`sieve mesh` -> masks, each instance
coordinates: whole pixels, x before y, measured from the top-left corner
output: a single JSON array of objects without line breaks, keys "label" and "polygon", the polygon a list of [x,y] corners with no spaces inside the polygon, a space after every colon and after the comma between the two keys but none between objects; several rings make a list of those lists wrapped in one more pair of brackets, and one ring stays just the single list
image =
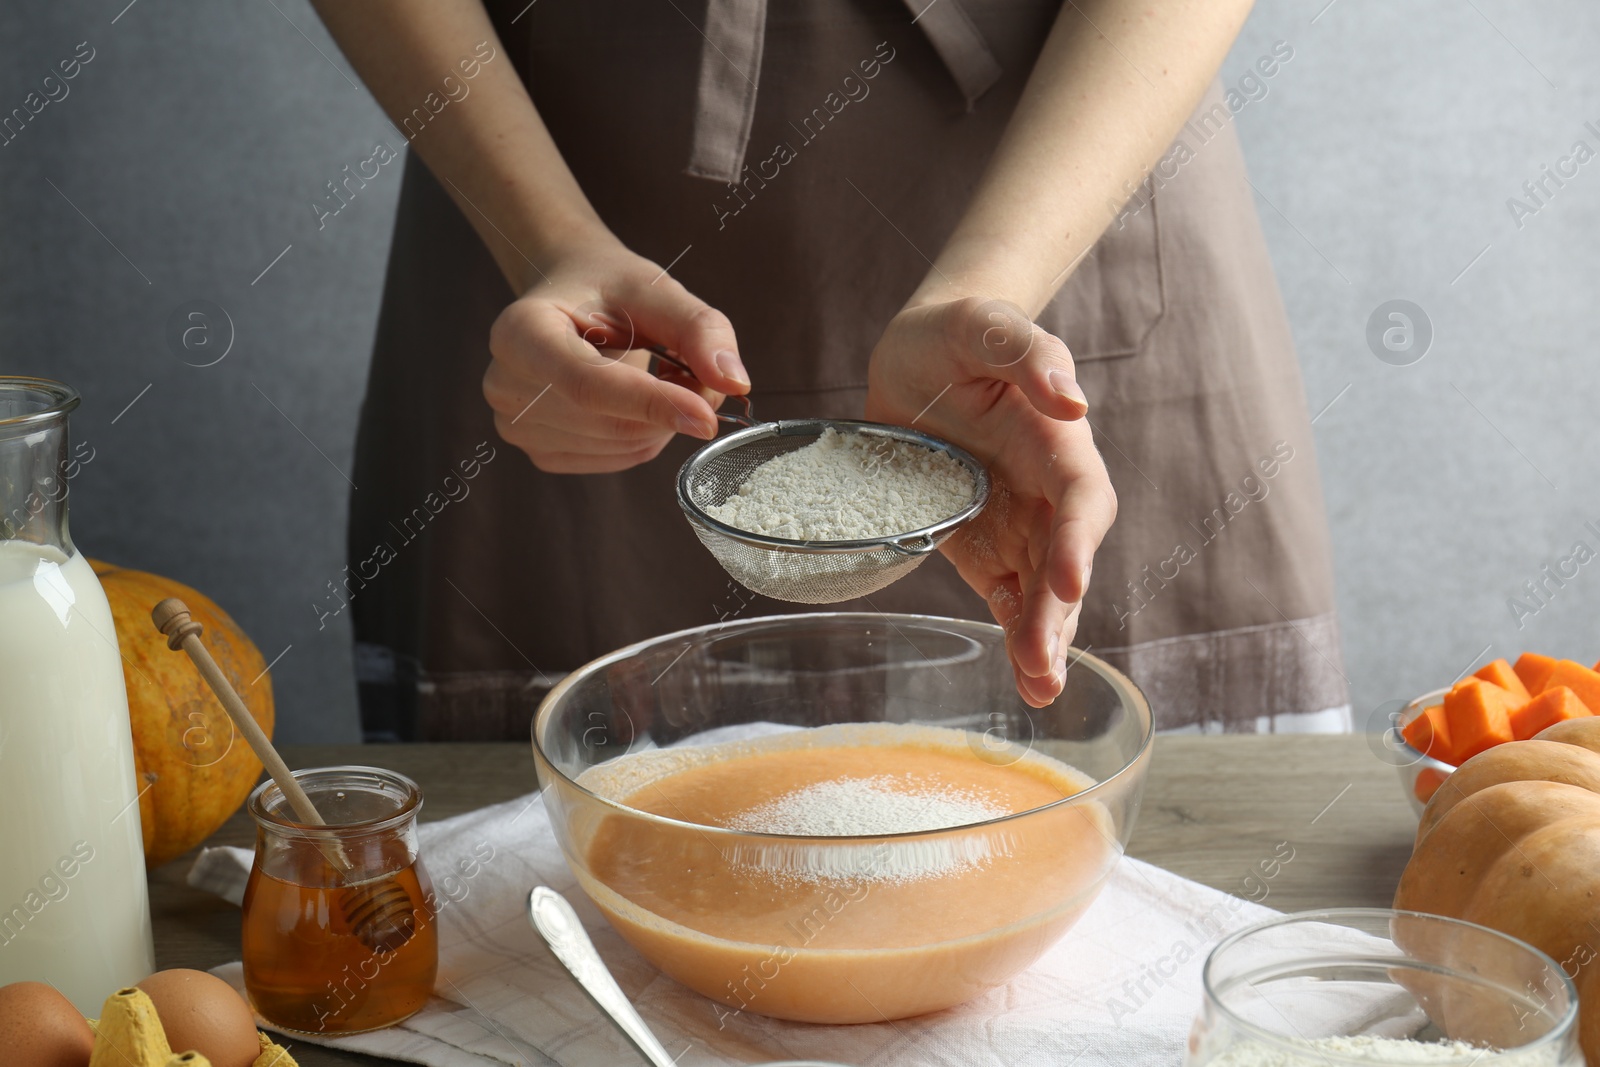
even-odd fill
[{"label": "sieve mesh", "polygon": [[[967,452],[937,438],[910,429],[849,420],[788,420],[755,425],[712,442],[694,453],[680,468],[677,491],[679,503],[699,539],[733,578],[751,590],[776,599],[809,604],[835,603],[871,594],[908,574],[964,523],[980,512],[989,495],[989,478],[983,466]],[[756,468],[768,460],[813,443],[830,427],[841,433],[858,433],[930,449],[954,457],[973,476],[973,496],[955,515],[924,529],[864,540],[812,542],[784,539],[734,529],[712,517],[705,508],[725,504]]]}]

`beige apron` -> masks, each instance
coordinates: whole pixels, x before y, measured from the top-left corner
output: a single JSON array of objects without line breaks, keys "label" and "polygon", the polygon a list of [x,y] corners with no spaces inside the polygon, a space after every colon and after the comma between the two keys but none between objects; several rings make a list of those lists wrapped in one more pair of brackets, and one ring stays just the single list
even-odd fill
[{"label": "beige apron", "polygon": [[[1055,13],[1053,3],[939,0],[919,19],[893,0],[709,0],[708,7],[592,0],[490,3],[505,47],[578,180],[614,233],[733,320],[762,418],[860,416],[867,358],[882,329],[920,280],[961,212],[1012,109]],[[1038,320],[1070,345],[1122,511],[1097,559],[1076,642],[1126,669],[1148,693],[1161,726],[1256,730],[1258,716],[1317,711],[1346,703],[1320,487],[1298,367],[1226,108],[1213,93],[1208,120],[1184,128],[1193,156],[1135,198]],[[413,154],[408,160],[356,455],[346,598],[355,622],[364,729],[370,739],[525,739],[536,702],[552,679],[602,653],[650,636],[725,619],[808,609],[755,596],[730,581],[681,520],[673,496],[674,471],[697,443],[680,437],[656,461],[615,475],[546,475],[497,437],[480,391],[490,323],[513,295],[469,225]],[[941,557],[871,598],[874,609],[988,618],[986,607]],[[689,173],[739,175],[737,186]],[[325,597],[312,610],[345,609]]]}]

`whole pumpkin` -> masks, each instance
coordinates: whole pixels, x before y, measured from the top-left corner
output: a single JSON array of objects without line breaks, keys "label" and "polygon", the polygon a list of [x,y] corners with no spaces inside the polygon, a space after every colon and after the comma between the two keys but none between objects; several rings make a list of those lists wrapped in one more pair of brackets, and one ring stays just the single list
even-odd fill
[{"label": "whole pumpkin", "polygon": [[151,620],[151,608],[165,597],[180,597],[204,629],[201,639],[269,737],[274,726],[274,706],[264,656],[222,609],[200,592],[171,579],[90,560],[109,600],[122,656],[130,710],[136,767],[141,790],[139,803],[147,868],[153,868],[182,854],[209,836],[241,806],[259,777],[262,767],[186,654],[170,650]]},{"label": "whole pumpkin", "polygon": [[1588,1064],[1600,1067],[1600,716],[1570,720],[1554,725],[1530,740],[1500,744],[1466,761],[1441,785],[1424,810],[1413,854],[1399,882],[1394,907],[1444,915],[1488,926],[1528,942],[1551,956],[1576,983],[1580,1002],[1580,1039]]}]

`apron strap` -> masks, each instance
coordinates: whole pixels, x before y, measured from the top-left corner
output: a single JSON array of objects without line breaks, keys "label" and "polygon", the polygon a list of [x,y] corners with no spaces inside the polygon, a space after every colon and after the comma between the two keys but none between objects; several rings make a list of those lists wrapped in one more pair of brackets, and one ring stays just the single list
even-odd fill
[{"label": "apron strap", "polygon": [[972,111],[976,102],[1003,74],[999,63],[958,0],[903,0],[905,7],[913,13],[913,24],[919,25],[957,83],[966,101],[967,111]]},{"label": "apron strap", "polygon": [[738,181],[754,115],[763,46],[767,0],[708,0],[703,39],[691,158],[687,169],[690,175],[734,184]]},{"label": "apron strap", "polygon": [[[735,184],[739,179],[753,121],[763,49],[767,0],[707,0],[691,155],[687,171],[688,175]],[[958,0],[902,0],[959,86],[969,111],[1003,73],[999,63]]]}]

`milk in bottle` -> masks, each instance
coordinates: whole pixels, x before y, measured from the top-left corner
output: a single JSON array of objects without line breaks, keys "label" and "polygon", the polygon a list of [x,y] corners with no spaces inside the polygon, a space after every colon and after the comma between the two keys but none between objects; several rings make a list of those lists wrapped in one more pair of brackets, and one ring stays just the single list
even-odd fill
[{"label": "milk in bottle", "polygon": [[67,414],[79,401],[74,390],[45,380],[0,377],[0,984],[26,980],[50,982],[87,1015],[96,1016],[106,996],[155,970],[129,716],[117,637],[107,599],[88,562],[73,546],[67,527]]}]

